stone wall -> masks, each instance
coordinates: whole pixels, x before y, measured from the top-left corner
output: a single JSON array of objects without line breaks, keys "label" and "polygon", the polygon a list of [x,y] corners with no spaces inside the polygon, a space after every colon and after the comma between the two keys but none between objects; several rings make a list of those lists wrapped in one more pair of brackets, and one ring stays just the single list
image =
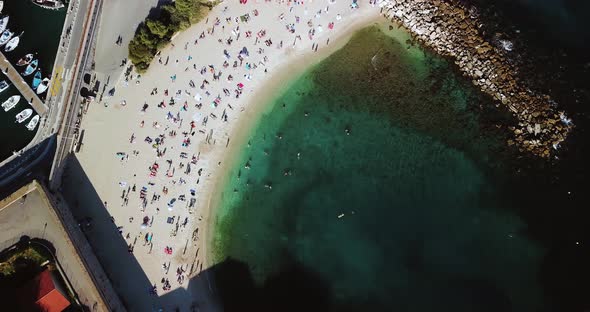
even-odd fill
[{"label": "stone wall", "polygon": [[478,29],[481,25],[475,8],[465,8],[455,0],[385,0],[380,3],[383,15],[404,27],[419,41],[443,56],[453,58],[460,69],[476,86],[512,111],[518,122],[515,127],[511,127],[514,137],[508,141],[508,145],[516,145],[523,152],[529,152],[535,155],[546,158],[550,156],[566,138],[574,126],[564,113],[557,110],[557,104],[548,96],[529,90],[518,78],[518,70],[508,62],[505,56],[510,47],[510,42],[495,46],[484,40]]}]

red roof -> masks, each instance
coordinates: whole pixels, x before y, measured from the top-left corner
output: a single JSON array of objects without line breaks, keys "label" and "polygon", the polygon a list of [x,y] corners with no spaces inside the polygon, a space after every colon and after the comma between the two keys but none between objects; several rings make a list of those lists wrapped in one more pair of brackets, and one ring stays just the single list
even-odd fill
[{"label": "red roof", "polygon": [[19,289],[19,299],[22,311],[31,312],[61,312],[71,304],[55,287],[51,274],[47,269]]}]

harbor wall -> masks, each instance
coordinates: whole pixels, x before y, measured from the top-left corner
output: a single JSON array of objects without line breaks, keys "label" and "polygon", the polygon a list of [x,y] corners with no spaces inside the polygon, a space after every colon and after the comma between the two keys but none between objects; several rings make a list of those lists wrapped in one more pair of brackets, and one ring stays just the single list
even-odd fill
[{"label": "harbor wall", "polygon": [[488,94],[511,111],[517,121],[510,129],[514,136],[507,141],[508,145],[514,145],[521,151],[545,158],[551,157],[573,129],[573,124],[563,111],[559,110],[558,104],[549,96],[532,90],[518,78],[518,68],[507,60],[513,44],[508,40],[486,41],[480,31],[482,25],[476,7],[467,6],[456,0],[388,0],[380,2],[382,14],[393,22],[407,29],[415,39],[441,55],[452,59],[466,77],[482,91]]}]

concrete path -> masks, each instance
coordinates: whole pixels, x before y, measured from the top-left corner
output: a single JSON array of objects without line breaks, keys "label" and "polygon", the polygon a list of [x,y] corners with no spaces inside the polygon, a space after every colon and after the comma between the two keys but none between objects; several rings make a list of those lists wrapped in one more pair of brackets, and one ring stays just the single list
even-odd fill
[{"label": "concrete path", "polygon": [[52,243],[55,250],[55,256],[60,265],[59,269],[66,276],[67,280],[78,296],[81,303],[88,307],[92,311],[125,311],[102,268],[98,264],[96,258],[84,238],[75,239],[75,234],[82,235],[71,215],[66,211],[67,207],[53,207],[51,202],[41,185],[34,181],[6,198],[0,200],[0,242],[0,250],[10,246],[20,240],[22,236],[46,240]]}]

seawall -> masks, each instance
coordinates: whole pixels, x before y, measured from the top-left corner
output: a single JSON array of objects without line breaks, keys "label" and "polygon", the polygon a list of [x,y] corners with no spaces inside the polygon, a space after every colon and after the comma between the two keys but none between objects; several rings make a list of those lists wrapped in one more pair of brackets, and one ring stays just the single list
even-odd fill
[{"label": "seawall", "polygon": [[563,111],[559,111],[556,103],[551,97],[529,89],[518,77],[518,69],[507,61],[506,57],[510,50],[510,42],[501,42],[494,44],[487,42],[479,31],[481,24],[475,7],[465,7],[455,0],[384,0],[380,4],[383,15],[407,29],[416,39],[442,56],[452,58],[463,74],[471,79],[473,84],[507,107],[517,120],[517,124],[509,129],[515,134],[507,143],[518,147],[521,152],[528,152],[547,159],[567,137],[574,127]]}]

